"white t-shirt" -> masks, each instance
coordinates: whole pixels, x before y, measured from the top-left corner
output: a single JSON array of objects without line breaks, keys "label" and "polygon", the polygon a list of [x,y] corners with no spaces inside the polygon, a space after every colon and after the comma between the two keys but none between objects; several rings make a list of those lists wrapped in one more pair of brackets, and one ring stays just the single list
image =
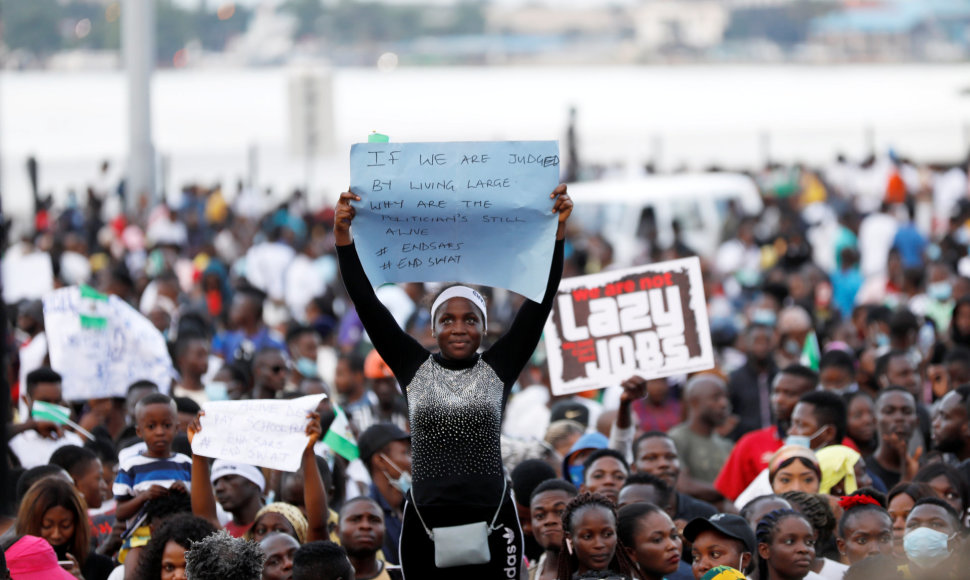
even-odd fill
[{"label": "white t-shirt", "polygon": [[818,573],[811,571],[806,576],[804,580],[842,580],[843,576],[850,566],[825,558],[823,567]]},{"label": "white t-shirt", "polygon": [[51,456],[58,448],[68,445],[83,446],[83,441],[79,435],[69,431],[65,431],[63,436],[58,439],[51,439],[43,437],[34,430],[27,430],[11,438],[8,445],[10,449],[18,458],[22,466],[26,469],[48,464]]}]

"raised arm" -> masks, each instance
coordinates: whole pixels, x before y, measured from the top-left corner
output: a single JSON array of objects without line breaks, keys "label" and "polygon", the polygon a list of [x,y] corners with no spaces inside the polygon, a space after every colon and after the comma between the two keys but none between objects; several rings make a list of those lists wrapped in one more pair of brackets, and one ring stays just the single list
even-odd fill
[{"label": "raised arm", "polygon": [[321,474],[318,467],[313,449],[315,444],[329,428],[335,418],[334,413],[331,406],[327,405],[327,419],[321,422],[321,415],[317,413],[308,414],[309,421],[305,432],[310,438],[308,443],[303,452],[301,464],[304,475],[304,500],[308,521],[308,541],[329,540],[328,525],[329,514],[328,507],[328,500]]},{"label": "raised arm", "polygon": [[541,335],[556,295],[562,274],[564,259],[564,243],[567,221],[574,205],[568,195],[565,184],[561,184],[549,195],[554,201],[552,212],[558,214],[558,224],[554,251],[545,294],[540,304],[527,299],[520,308],[509,330],[483,356],[506,384],[511,384],[531,356]]},{"label": "raised arm", "polygon": [[356,212],[350,201],[360,201],[361,197],[349,191],[341,194],[336,207],[334,232],[341,274],[348,293],[353,301],[360,319],[372,342],[403,388],[408,384],[420,365],[426,360],[429,354],[416,340],[399,327],[392,315],[377,297],[358,256],[351,231],[351,224]]},{"label": "raised arm", "polygon": [[[210,469],[208,458],[193,452],[191,476],[191,504],[193,514],[207,520],[217,528],[222,527],[218,519],[215,496],[210,479]],[[200,419],[205,413],[201,410],[187,429],[187,435],[190,445],[196,435],[202,430]]]}]

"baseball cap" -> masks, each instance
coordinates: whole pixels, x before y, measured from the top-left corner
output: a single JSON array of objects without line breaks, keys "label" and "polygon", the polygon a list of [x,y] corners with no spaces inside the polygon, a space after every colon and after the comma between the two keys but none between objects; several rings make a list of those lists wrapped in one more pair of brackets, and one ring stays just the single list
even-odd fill
[{"label": "baseball cap", "polygon": [[261,493],[265,491],[265,477],[259,468],[248,464],[239,463],[220,459],[218,459],[213,462],[210,478],[211,483],[214,485],[216,480],[227,475],[237,475],[253,483],[259,487]]},{"label": "baseball cap", "polygon": [[45,539],[34,536],[25,535],[7,549],[5,554],[11,577],[20,580],[75,580],[75,576],[59,566],[57,557],[53,548]]},{"label": "baseball cap", "polygon": [[379,354],[375,348],[365,357],[364,370],[365,378],[370,379],[374,379],[395,378],[392,371]]},{"label": "baseball cap", "polygon": [[584,428],[588,427],[590,415],[588,407],[579,402],[567,400],[558,402],[551,407],[550,414],[550,423],[554,422],[558,420],[567,419],[575,421],[581,424]]},{"label": "baseball cap", "polygon": [[718,513],[706,518],[695,518],[688,523],[683,532],[683,537],[693,544],[699,534],[705,531],[714,531],[728,537],[743,542],[746,551],[755,554],[757,549],[757,543],[754,533],[744,518],[739,515]]},{"label": "baseball cap", "polygon": [[410,435],[395,425],[388,423],[377,423],[366,429],[358,438],[358,448],[361,460],[366,463],[377,453],[391,442],[396,441],[410,440]]}]

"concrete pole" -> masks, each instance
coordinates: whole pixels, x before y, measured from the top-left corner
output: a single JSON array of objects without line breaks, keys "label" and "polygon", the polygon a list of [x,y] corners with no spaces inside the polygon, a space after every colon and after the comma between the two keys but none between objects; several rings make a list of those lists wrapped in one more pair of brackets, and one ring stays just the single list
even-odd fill
[{"label": "concrete pole", "polygon": [[128,102],[128,151],[125,210],[130,217],[139,218],[139,200],[145,196],[150,206],[156,201],[155,156],[151,127],[151,76],[154,65],[156,48],[155,31],[155,0],[124,0],[122,11],[122,44],[127,76]]}]

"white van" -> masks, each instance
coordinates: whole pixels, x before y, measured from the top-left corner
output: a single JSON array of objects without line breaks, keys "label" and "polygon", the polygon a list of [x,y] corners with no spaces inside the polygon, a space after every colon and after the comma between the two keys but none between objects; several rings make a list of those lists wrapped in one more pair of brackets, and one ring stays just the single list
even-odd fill
[{"label": "white van", "polygon": [[574,216],[588,232],[598,232],[613,246],[615,263],[620,266],[629,266],[644,247],[642,239],[652,209],[660,247],[668,248],[673,240],[673,220],[678,220],[682,227],[682,240],[703,257],[713,257],[721,241],[722,227],[731,202],[741,209],[745,215],[757,215],[763,210],[763,202],[754,181],[746,175],[734,173],[704,173],[651,176],[633,179],[574,183],[568,185],[568,191],[575,204]]}]

